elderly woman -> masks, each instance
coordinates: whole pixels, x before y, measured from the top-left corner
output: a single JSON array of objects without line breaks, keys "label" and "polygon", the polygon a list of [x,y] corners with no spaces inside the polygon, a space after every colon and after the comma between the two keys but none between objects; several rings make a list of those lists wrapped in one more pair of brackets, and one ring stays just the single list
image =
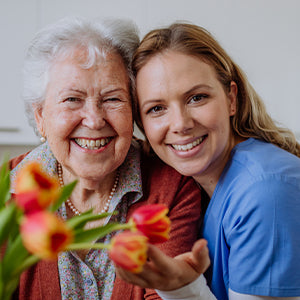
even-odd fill
[{"label": "elderly woman", "polygon": [[[19,169],[28,161],[38,160],[50,174],[57,175],[62,185],[78,179],[78,183],[70,198],[62,206],[58,212],[65,220],[93,208],[95,213],[110,212],[117,210],[119,214],[106,219],[105,223],[110,221],[125,222],[130,216],[132,210],[145,203],[165,203],[169,208],[169,216],[172,222],[170,240],[159,247],[170,256],[174,256],[189,249],[196,239],[200,212],[200,196],[197,188],[192,180],[182,176],[173,169],[163,164],[160,160],[148,157],[142,150],[138,142],[132,139],[133,130],[131,78],[130,66],[132,53],[138,45],[139,41],[135,26],[126,21],[102,22],[91,22],[76,18],[67,18],[47,27],[39,32],[32,41],[25,60],[24,93],[27,114],[31,123],[41,137],[42,144],[29,153],[11,160],[11,174],[13,182]],[[86,252],[65,252],[60,254],[57,261],[42,261],[23,274],[14,299],[130,299],[159,298],[153,290],[145,290],[130,285],[115,277],[115,269],[105,250],[91,250]],[[108,235],[102,242],[110,239],[112,235]]]}]

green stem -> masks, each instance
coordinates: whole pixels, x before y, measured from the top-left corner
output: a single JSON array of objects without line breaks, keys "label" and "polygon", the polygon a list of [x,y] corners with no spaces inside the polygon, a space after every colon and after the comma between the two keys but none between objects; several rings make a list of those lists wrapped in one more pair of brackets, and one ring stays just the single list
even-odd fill
[{"label": "green stem", "polygon": [[96,243],[93,244],[89,243],[74,243],[76,244],[71,244],[66,248],[67,252],[69,250],[73,250],[90,249],[108,249],[112,246],[110,244]]},{"label": "green stem", "polygon": [[131,229],[135,226],[134,223],[129,221],[128,223],[122,224],[118,224],[114,227],[114,231],[121,230]]},{"label": "green stem", "polygon": [[[110,249],[111,245],[110,244],[96,243],[93,244],[84,242],[82,243],[78,243],[70,244],[66,249],[66,251],[71,250],[90,249]],[[113,230],[113,231],[130,229],[134,227],[135,226],[133,222],[127,222],[129,223],[121,224],[115,224]]]}]

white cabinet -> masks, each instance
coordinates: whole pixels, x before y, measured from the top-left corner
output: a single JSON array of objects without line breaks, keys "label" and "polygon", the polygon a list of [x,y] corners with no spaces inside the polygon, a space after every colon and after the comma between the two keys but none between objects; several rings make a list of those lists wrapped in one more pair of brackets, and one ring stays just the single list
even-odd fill
[{"label": "white cabinet", "polygon": [[24,115],[24,110],[23,103],[20,96],[21,92],[22,68],[24,54],[24,50],[28,42],[32,37],[37,28],[37,1],[33,0],[20,1],[14,0],[0,0],[0,38],[1,42],[0,55],[0,101],[1,105],[0,112],[0,144],[32,144],[38,142]]},{"label": "white cabinet", "polygon": [[91,18],[100,17],[122,17],[133,19],[140,28],[142,35],[152,28],[170,23],[177,20],[187,20],[204,27],[211,31],[234,59],[246,72],[250,80],[263,98],[272,117],[291,129],[300,136],[300,95],[299,91],[300,81],[300,19],[298,15],[300,8],[300,1],[296,0],[283,1],[279,0],[247,0],[243,1],[235,0],[218,1],[196,0],[112,0],[108,1],[98,0],[0,0],[0,39],[1,43],[0,52],[0,145],[32,145],[38,142],[32,130],[27,123],[21,98],[21,74],[24,52],[28,42],[36,31],[43,26],[67,15],[80,15]]}]

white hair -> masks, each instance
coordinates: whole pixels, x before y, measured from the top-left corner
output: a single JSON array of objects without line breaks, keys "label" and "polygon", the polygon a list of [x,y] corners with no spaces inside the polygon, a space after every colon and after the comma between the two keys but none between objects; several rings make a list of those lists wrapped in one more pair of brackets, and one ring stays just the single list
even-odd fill
[{"label": "white hair", "polygon": [[139,34],[136,25],[131,21],[123,19],[97,20],[89,20],[79,17],[66,17],[53,24],[47,26],[38,32],[30,43],[25,57],[23,73],[23,99],[25,103],[26,114],[30,125],[34,128],[36,134],[39,134],[36,127],[33,105],[41,106],[45,98],[45,94],[49,76],[49,70],[55,59],[59,56],[70,56],[76,49],[81,48],[85,50],[87,54],[86,62],[81,67],[88,68],[95,64],[99,56],[105,57],[106,54],[112,52],[117,53],[122,57],[124,64],[127,69],[132,89],[134,83],[131,68],[131,61],[133,53],[139,44]]}]

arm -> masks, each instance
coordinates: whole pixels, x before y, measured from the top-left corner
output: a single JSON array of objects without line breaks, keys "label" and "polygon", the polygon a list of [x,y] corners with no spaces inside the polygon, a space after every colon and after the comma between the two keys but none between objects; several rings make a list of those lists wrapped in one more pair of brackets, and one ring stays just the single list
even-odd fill
[{"label": "arm", "polygon": [[[208,249],[207,249],[205,240],[199,240],[194,246],[191,252],[180,255],[173,259],[167,256],[163,253],[153,246],[150,246],[149,253],[150,262],[148,262],[143,271],[139,274],[135,274],[126,271],[120,268],[117,270],[119,274],[124,280],[143,287],[149,287],[157,289],[158,295],[164,300],[214,300],[216,299],[206,284],[206,280],[202,274],[205,271],[209,264]],[[261,296],[242,294],[233,291],[229,288],[229,300],[270,300],[274,299],[279,300],[300,300],[300,297],[277,297]],[[183,282],[191,280],[189,284],[182,286]],[[165,285],[165,278],[167,278],[170,282]],[[194,276],[199,276],[193,281]],[[181,276],[186,279],[182,280]]]},{"label": "arm", "polygon": [[250,295],[237,293],[229,289],[229,299],[232,300],[274,300],[300,300],[300,297],[276,297],[262,296]]}]

